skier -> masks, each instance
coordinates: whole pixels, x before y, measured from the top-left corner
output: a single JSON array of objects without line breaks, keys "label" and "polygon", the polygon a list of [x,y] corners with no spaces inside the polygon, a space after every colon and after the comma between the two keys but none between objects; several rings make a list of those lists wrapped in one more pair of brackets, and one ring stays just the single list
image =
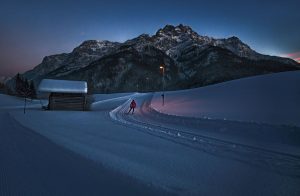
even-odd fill
[{"label": "skier", "polygon": [[132,109],[132,115],[134,112],[134,110],[136,106],[136,104],[135,100],[132,100],[131,104],[130,102],[130,110],[128,111],[128,115]]}]

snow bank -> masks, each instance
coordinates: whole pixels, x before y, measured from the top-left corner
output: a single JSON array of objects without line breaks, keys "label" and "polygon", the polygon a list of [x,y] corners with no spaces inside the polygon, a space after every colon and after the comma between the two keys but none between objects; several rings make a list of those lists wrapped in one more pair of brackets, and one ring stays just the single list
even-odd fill
[{"label": "snow bank", "polygon": [[0,108],[14,106],[21,106],[23,104],[23,100],[20,98],[10,96],[2,94],[0,94]]},{"label": "snow bank", "polygon": [[43,92],[47,92],[66,93],[87,93],[87,82],[85,81],[76,81],[62,80],[44,79],[43,79],[40,84],[38,88],[38,91]]},{"label": "snow bank", "polygon": [[94,101],[96,102],[110,99],[122,97],[133,95],[135,93],[113,93],[111,94],[94,94],[93,97]]},{"label": "snow bank", "polygon": [[94,102],[91,105],[91,110],[105,110],[117,107],[123,103],[128,100],[132,97],[137,96],[140,94],[138,93],[116,93],[112,94],[97,94],[93,95]]},{"label": "snow bank", "polygon": [[263,122],[273,124],[283,124],[300,126],[300,71],[293,71],[246,78],[222,83],[205,87],[179,91],[174,91],[166,92],[165,97],[165,106],[162,106],[161,93],[156,93],[152,100],[151,107],[160,112],[173,115],[204,118],[224,119],[242,121],[248,121]]},{"label": "snow bank", "polygon": [[[2,94],[0,94],[0,110],[11,109],[22,109],[24,106],[24,98],[11,96]],[[48,100],[37,100],[27,99],[26,108],[36,108],[34,109],[40,108],[43,106],[41,105],[46,105],[48,104]]]}]

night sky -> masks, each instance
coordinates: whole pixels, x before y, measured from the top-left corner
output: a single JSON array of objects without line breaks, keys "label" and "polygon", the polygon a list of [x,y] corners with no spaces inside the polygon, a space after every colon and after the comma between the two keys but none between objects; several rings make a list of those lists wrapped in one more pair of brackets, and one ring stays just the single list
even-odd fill
[{"label": "night sky", "polygon": [[235,35],[252,48],[258,52],[271,55],[288,56],[300,61],[300,1],[285,0],[279,1],[243,1],[187,0],[180,1],[174,0],[150,0],[146,1],[138,0],[117,1],[113,0],[60,1],[24,0],[1,0],[0,11],[0,75],[11,76],[30,69],[39,64],[44,56],[65,52],[70,52],[83,41],[90,39],[117,41],[122,42],[143,33],[154,34],[158,29],[163,27],[167,24],[177,25],[181,23],[190,26],[199,34],[222,38]]}]

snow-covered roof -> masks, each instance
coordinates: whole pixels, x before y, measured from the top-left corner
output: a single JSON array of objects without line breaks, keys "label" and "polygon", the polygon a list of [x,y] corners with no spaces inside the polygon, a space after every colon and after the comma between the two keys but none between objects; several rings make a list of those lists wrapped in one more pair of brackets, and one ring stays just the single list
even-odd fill
[{"label": "snow-covered roof", "polygon": [[87,93],[87,82],[85,81],[77,81],[61,80],[47,79],[43,79],[40,84],[38,88],[38,91],[43,92],[47,92],[66,93]]}]

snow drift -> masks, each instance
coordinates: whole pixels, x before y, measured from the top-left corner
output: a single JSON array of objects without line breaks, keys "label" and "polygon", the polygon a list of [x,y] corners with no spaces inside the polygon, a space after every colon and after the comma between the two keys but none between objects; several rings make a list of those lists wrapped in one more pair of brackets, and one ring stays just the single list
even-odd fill
[{"label": "snow drift", "polygon": [[165,94],[165,105],[162,107],[161,93],[156,93],[152,101],[151,106],[156,110],[160,112],[173,115],[195,117],[203,118],[222,119],[242,121],[250,121],[261,122],[273,124],[280,124],[300,126],[300,71],[287,72],[251,77],[222,83],[205,87],[179,91],[170,91]]}]

